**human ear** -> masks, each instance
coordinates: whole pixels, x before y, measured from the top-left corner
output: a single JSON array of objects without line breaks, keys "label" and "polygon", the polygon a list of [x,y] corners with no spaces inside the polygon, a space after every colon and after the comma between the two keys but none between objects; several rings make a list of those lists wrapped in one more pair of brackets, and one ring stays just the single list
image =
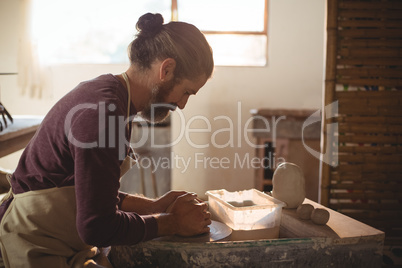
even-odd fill
[{"label": "human ear", "polygon": [[168,58],[163,61],[162,62],[160,68],[160,80],[163,81],[168,81],[174,78],[174,72],[176,65],[176,61],[172,58]]}]

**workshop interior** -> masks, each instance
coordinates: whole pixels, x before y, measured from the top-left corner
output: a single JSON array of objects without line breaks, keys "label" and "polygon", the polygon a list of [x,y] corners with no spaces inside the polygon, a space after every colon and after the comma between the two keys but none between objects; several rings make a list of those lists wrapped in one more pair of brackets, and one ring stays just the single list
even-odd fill
[{"label": "workshop interior", "polygon": [[211,220],[208,233],[189,237],[175,235],[161,237],[131,245],[111,245],[105,253],[114,267],[401,267],[402,258],[402,2],[394,0],[255,0],[251,1],[213,0],[92,1],[38,0],[0,0],[0,7],[0,158],[0,193],[5,199],[10,190],[9,181],[28,143],[34,138],[46,115],[56,103],[80,83],[105,74],[119,74],[128,69],[129,63],[127,47],[136,35],[136,23],[139,17],[147,12],[163,14],[164,22],[183,21],[197,26],[212,48],[214,60],[213,74],[195,96],[189,96],[186,108],[173,110],[162,123],[147,122],[139,115],[132,119],[130,143],[136,155],[135,163],[120,179],[120,191],[153,199],[159,198],[173,190],[196,193],[200,202],[207,202]]}]

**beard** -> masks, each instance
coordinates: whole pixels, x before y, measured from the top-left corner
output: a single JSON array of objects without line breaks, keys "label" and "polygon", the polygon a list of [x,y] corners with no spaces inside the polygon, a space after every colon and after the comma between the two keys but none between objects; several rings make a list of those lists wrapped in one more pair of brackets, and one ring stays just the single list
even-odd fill
[{"label": "beard", "polygon": [[178,105],[166,103],[166,99],[173,89],[175,84],[175,79],[172,79],[169,81],[157,84],[152,88],[150,101],[140,113],[141,117],[147,121],[151,123],[158,123],[164,121],[169,115],[170,111],[174,111]]}]

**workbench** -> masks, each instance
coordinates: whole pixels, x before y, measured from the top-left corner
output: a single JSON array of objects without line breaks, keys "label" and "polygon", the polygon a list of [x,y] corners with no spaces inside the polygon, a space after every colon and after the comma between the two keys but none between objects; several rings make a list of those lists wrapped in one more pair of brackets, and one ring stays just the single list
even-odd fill
[{"label": "workbench", "polygon": [[20,116],[16,115],[18,116],[13,116],[13,123],[9,124],[4,130],[0,132],[0,158],[24,148],[30,140],[34,135],[39,126],[43,119],[43,116]]},{"label": "workbench", "polygon": [[[6,128],[0,132],[0,158],[8,155],[22,149],[26,147],[26,146],[35,133],[41,123],[43,119],[43,116],[22,116],[16,115],[18,116],[13,116],[13,123],[9,122]],[[0,194],[7,192],[9,188],[9,184],[6,178],[6,174],[12,171],[4,170],[0,166]]]},{"label": "workbench", "polygon": [[280,228],[280,234],[278,239],[239,241],[230,241],[230,237],[224,241],[200,243],[188,243],[161,241],[153,240],[130,246],[113,246],[109,256],[114,267],[233,267],[380,267],[382,263],[382,252],[384,240],[384,233],[378,230],[335,211],[324,207],[313,201],[305,199],[304,203],[310,203],[316,208],[326,208],[330,213],[330,219],[326,225],[317,225],[308,220],[302,220],[297,217],[295,209],[283,209]]}]

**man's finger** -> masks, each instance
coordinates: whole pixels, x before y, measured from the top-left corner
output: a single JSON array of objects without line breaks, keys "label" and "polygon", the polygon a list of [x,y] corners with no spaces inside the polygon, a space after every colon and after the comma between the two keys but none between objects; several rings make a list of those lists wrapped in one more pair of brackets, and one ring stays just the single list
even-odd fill
[{"label": "man's finger", "polygon": [[198,196],[194,193],[188,193],[184,194],[178,197],[179,200],[186,202],[192,201],[196,199],[197,197]]},{"label": "man's finger", "polygon": [[209,233],[210,232],[210,228],[207,226],[203,228],[201,233]]}]

